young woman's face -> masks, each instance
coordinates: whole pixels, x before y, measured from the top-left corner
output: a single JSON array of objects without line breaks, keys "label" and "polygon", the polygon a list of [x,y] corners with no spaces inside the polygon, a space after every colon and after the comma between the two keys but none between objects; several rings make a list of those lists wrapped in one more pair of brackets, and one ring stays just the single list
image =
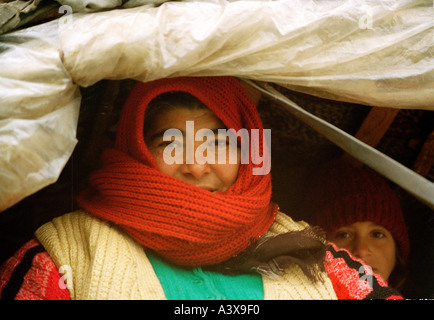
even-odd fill
[{"label": "young woman's face", "polygon": [[382,276],[387,281],[396,263],[396,244],[391,234],[388,230],[381,226],[369,221],[364,222],[359,222],[346,226],[340,228],[331,234],[327,236],[327,240],[331,241],[341,248],[344,248],[351,252],[355,257],[359,258],[372,268],[373,272]]},{"label": "young woman's face", "polygon": [[[218,192],[225,191],[236,181],[240,164],[240,152],[239,148],[231,149],[226,138],[218,135],[217,129],[225,129],[224,124],[208,109],[189,109],[180,107],[175,109],[166,111],[156,115],[145,135],[145,141],[158,166],[159,171],[168,175],[179,179],[201,188],[214,192]],[[214,162],[210,161],[203,163],[203,159],[208,156],[207,152],[212,149],[205,148],[209,143],[214,144],[216,154],[219,149],[225,145],[225,151],[226,161],[218,161],[217,154]],[[173,148],[165,148],[170,145],[179,147],[183,150],[182,163],[177,163],[169,164],[165,159],[164,154],[168,152],[172,155],[176,152]],[[187,143],[186,139],[187,125],[187,121],[194,121],[194,130],[189,129],[193,134],[193,141],[190,139],[194,152],[189,154],[186,149]],[[209,129],[215,132],[211,141],[206,137],[201,141],[194,141],[195,134],[201,129]],[[182,136],[172,137],[171,141],[163,141],[164,132],[168,129],[177,129],[182,132]],[[230,154],[231,150],[236,153],[235,158],[233,154],[231,158],[237,161],[229,161]],[[196,155],[191,158],[192,154]]]}]

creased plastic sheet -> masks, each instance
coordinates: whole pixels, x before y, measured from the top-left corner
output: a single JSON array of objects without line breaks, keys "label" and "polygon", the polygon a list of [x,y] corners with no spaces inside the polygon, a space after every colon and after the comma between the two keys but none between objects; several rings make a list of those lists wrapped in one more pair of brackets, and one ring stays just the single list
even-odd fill
[{"label": "creased plastic sheet", "polygon": [[171,0],[55,0],[62,5],[69,6],[73,12],[94,12],[122,7],[123,8],[135,7],[140,6],[157,6],[161,4]]},{"label": "creased plastic sheet", "polygon": [[0,212],[18,202],[27,196],[56,181],[61,171],[68,160],[77,142],[75,137],[80,101],[80,94],[77,86],[73,84],[68,73],[63,66],[58,48],[58,39],[53,24],[42,27],[13,33],[1,37],[0,44]]},{"label": "creased plastic sheet", "polygon": [[69,28],[64,29],[61,36],[65,65],[76,82],[83,86],[88,86],[104,78],[117,79],[132,78],[144,81],[180,75],[232,75],[259,80],[276,82],[289,88],[323,97],[378,106],[405,108],[433,108],[434,93],[433,20],[432,1],[337,0],[331,1],[206,1],[167,2],[157,8],[136,8],[103,12],[92,15],[79,14],[73,16]]},{"label": "creased plastic sheet", "polygon": [[231,75],[250,79],[275,82],[294,90],[328,98],[377,106],[433,110],[434,93],[433,74],[432,1],[389,1],[347,0],[325,1],[169,1],[156,8],[147,6],[92,13],[79,13],[66,16],[56,21],[0,36],[0,211],[11,206],[32,193],[56,181],[76,145],[76,130],[80,99],[78,86],[89,86],[103,79],[124,79],[131,78],[143,81],[185,75]]}]

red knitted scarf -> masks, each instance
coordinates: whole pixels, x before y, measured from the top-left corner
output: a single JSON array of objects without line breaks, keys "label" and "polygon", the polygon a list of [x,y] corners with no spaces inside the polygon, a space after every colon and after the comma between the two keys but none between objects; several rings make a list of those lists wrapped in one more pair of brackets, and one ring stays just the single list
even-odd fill
[{"label": "red knitted scarf", "polygon": [[143,134],[143,126],[145,111],[150,101],[161,93],[172,91],[183,91],[191,94],[203,102],[229,128],[238,129],[259,129],[259,150],[262,151],[262,124],[255,106],[237,80],[230,77],[215,77],[195,78],[185,77],[183,78],[164,79],[146,83],[137,83],[124,106],[119,124],[115,148],[107,150],[102,154],[102,168],[92,173],[90,179],[91,189],[81,193],[78,200],[81,207],[94,215],[118,224],[131,236],[146,248],[150,248],[168,260],[181,265],[210,265],[224,261],[238,254],[265,233],[273,222],[278,208],[271,201],[271,182],[270,175],[252,175],[254,163],[242,164],[236,182],[225,192],[213,193],[164,174],[158,171],[155,162],[144,141]]}]

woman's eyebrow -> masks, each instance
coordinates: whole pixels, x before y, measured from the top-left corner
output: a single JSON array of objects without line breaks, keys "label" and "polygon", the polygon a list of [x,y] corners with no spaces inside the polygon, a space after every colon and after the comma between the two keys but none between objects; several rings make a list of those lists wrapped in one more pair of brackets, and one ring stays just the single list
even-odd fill
[{"label": "woman's eyebrow", "polygon": [[184,130],[183,130],[176,128],[164,128],[166,129],[162,129],[157,132],[153,134],[149,137],[149,141],[151,142],[157,139],[162,139],[163,137],[165,132],[170,129],[176,129],[180,131],[184,136],[185,134]]},{"label": "woman's eyebrow", "polygon": [[[147,139],[149,141],[147,142],[152,142],[158,139],[162,139],[164,135],[165,132],[170,129],[176,129],[180,131],[184,137],[186,133],[185,130],[177,128],[173,128],[169,127],[160,130],[153,134]],[[219,130],[225,130],[224,134],[225,133],[226,133],[227,128],[225,127],[216,127],[218,128],[210,129],[214,134],[216,137],[220,133]]]},{"label": "woman's eyebrow", "polygon": [[220,133],[219,130],[224,130],[223,134],[224,133],[227,133],[227,128],[223,127],[221,128],[211,129],[212,132],[216,135]]},{"label": "woman's eyebrow", "polygon": [[[167,130],[171,129],[175,129],[179,130],[184,136],[186,134],[185,130],[177,128],[164,128],[166,129],[162,129],[155,133],[151,135],[150,139],[152,140],[162,137]],[[222,128],[209,129],[216,135],[220,133],[219,130],[224,130],[225,132],[223,133],[227,133],[226,132],[227,129],[224,127],[220,127]]]},{"label": "woman's eyebrow", "polygon": [[382,225],[378,224],[374,222],[371,222],[370,226],[373,227],[379,227],[384,229],[387,230],[387,228]]}]

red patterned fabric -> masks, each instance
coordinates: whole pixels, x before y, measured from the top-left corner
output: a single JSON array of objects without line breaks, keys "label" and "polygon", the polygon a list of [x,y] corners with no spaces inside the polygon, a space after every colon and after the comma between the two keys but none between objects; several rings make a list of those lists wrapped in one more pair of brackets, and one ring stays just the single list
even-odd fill
[{"label": "red patterned fabric", "polygon": [[270,174],[262,175],[252,175],[252,168],[261,166],[251,163],[241,165],[236,182],[225,192],[212,193],[158,171],[156,164],[145,143],[143,135],[143,127],[145,111],[150,101],[160,94],[172,91],[188,92],[200,100],[230,129],[259,129],[259,151],[262,151],[263,133],[262,122],[254,104],[237,80],[231,77],[211,77],[162,79],[148,83],[138,83],[133,90],[124,107],[119,125],[115,149],[106,150],[102,155],[103,167],[91,175],[90,182],[93,189],[80,194],[79,204],[87,211],[94,215],[121,225],[132,237],[146,248],[152,249],[171,262],[182,265],[207,265],[222,262],[241,252],[266,232],[273,222],[278,208],[271,201],[271,183]]},{"label": "red patterned fabric", "polygon": [[373,273],[371,268],[358,259],[354,258],[346,249],[338,249],[334,244],[330,243],[329,248],[326,253],[325,268],[333,285],[336,295],[339,300],[354,300],[373,299],[402,300],[403,298],[399,292],[388,286],[387,282],[382,279],[382,277]]},{"label": "red patterned fabric", "polygon": [[[70,298],[68,290],[58,284],[63,280],[54,263],[45,251],[43,251],[35,256],[30,266],[22,272],[24,280],[21,286],[16,289],[17,294],[6,297],[4,290],[11,280],[11,276],[16,273],[21,263],[24,256],[30,249],[40,245],[37,240],[32,240],[19,249],[16,254],[4,263],[0,268],[0,299],[33,300],[69,300]],[[338,299],[343,300],[381,299],[390,300],[402,300],[403,298],[397,291],[387,286],[387,283],[379,277],[362,270],[370,270],[367,268],[361,268],[364,264],[350,255],[348,251],[338,248],[330,243],[325,262],[326,270],[331,280]]]},{"label": "red patterned fabric", "polygon": [[[5,261],[0,268],[0,298],[4,300],[8,299],[21,300],[70,300],[69,292],[65,286],[61,286],[62,279],[54,263],[48,254],[37,240],[33,239],[27,243],[16,252],[14,256]],[[38,249],[39,246],[39,251],[34,251],[35,255],[31,253],[32,249]]]}]

